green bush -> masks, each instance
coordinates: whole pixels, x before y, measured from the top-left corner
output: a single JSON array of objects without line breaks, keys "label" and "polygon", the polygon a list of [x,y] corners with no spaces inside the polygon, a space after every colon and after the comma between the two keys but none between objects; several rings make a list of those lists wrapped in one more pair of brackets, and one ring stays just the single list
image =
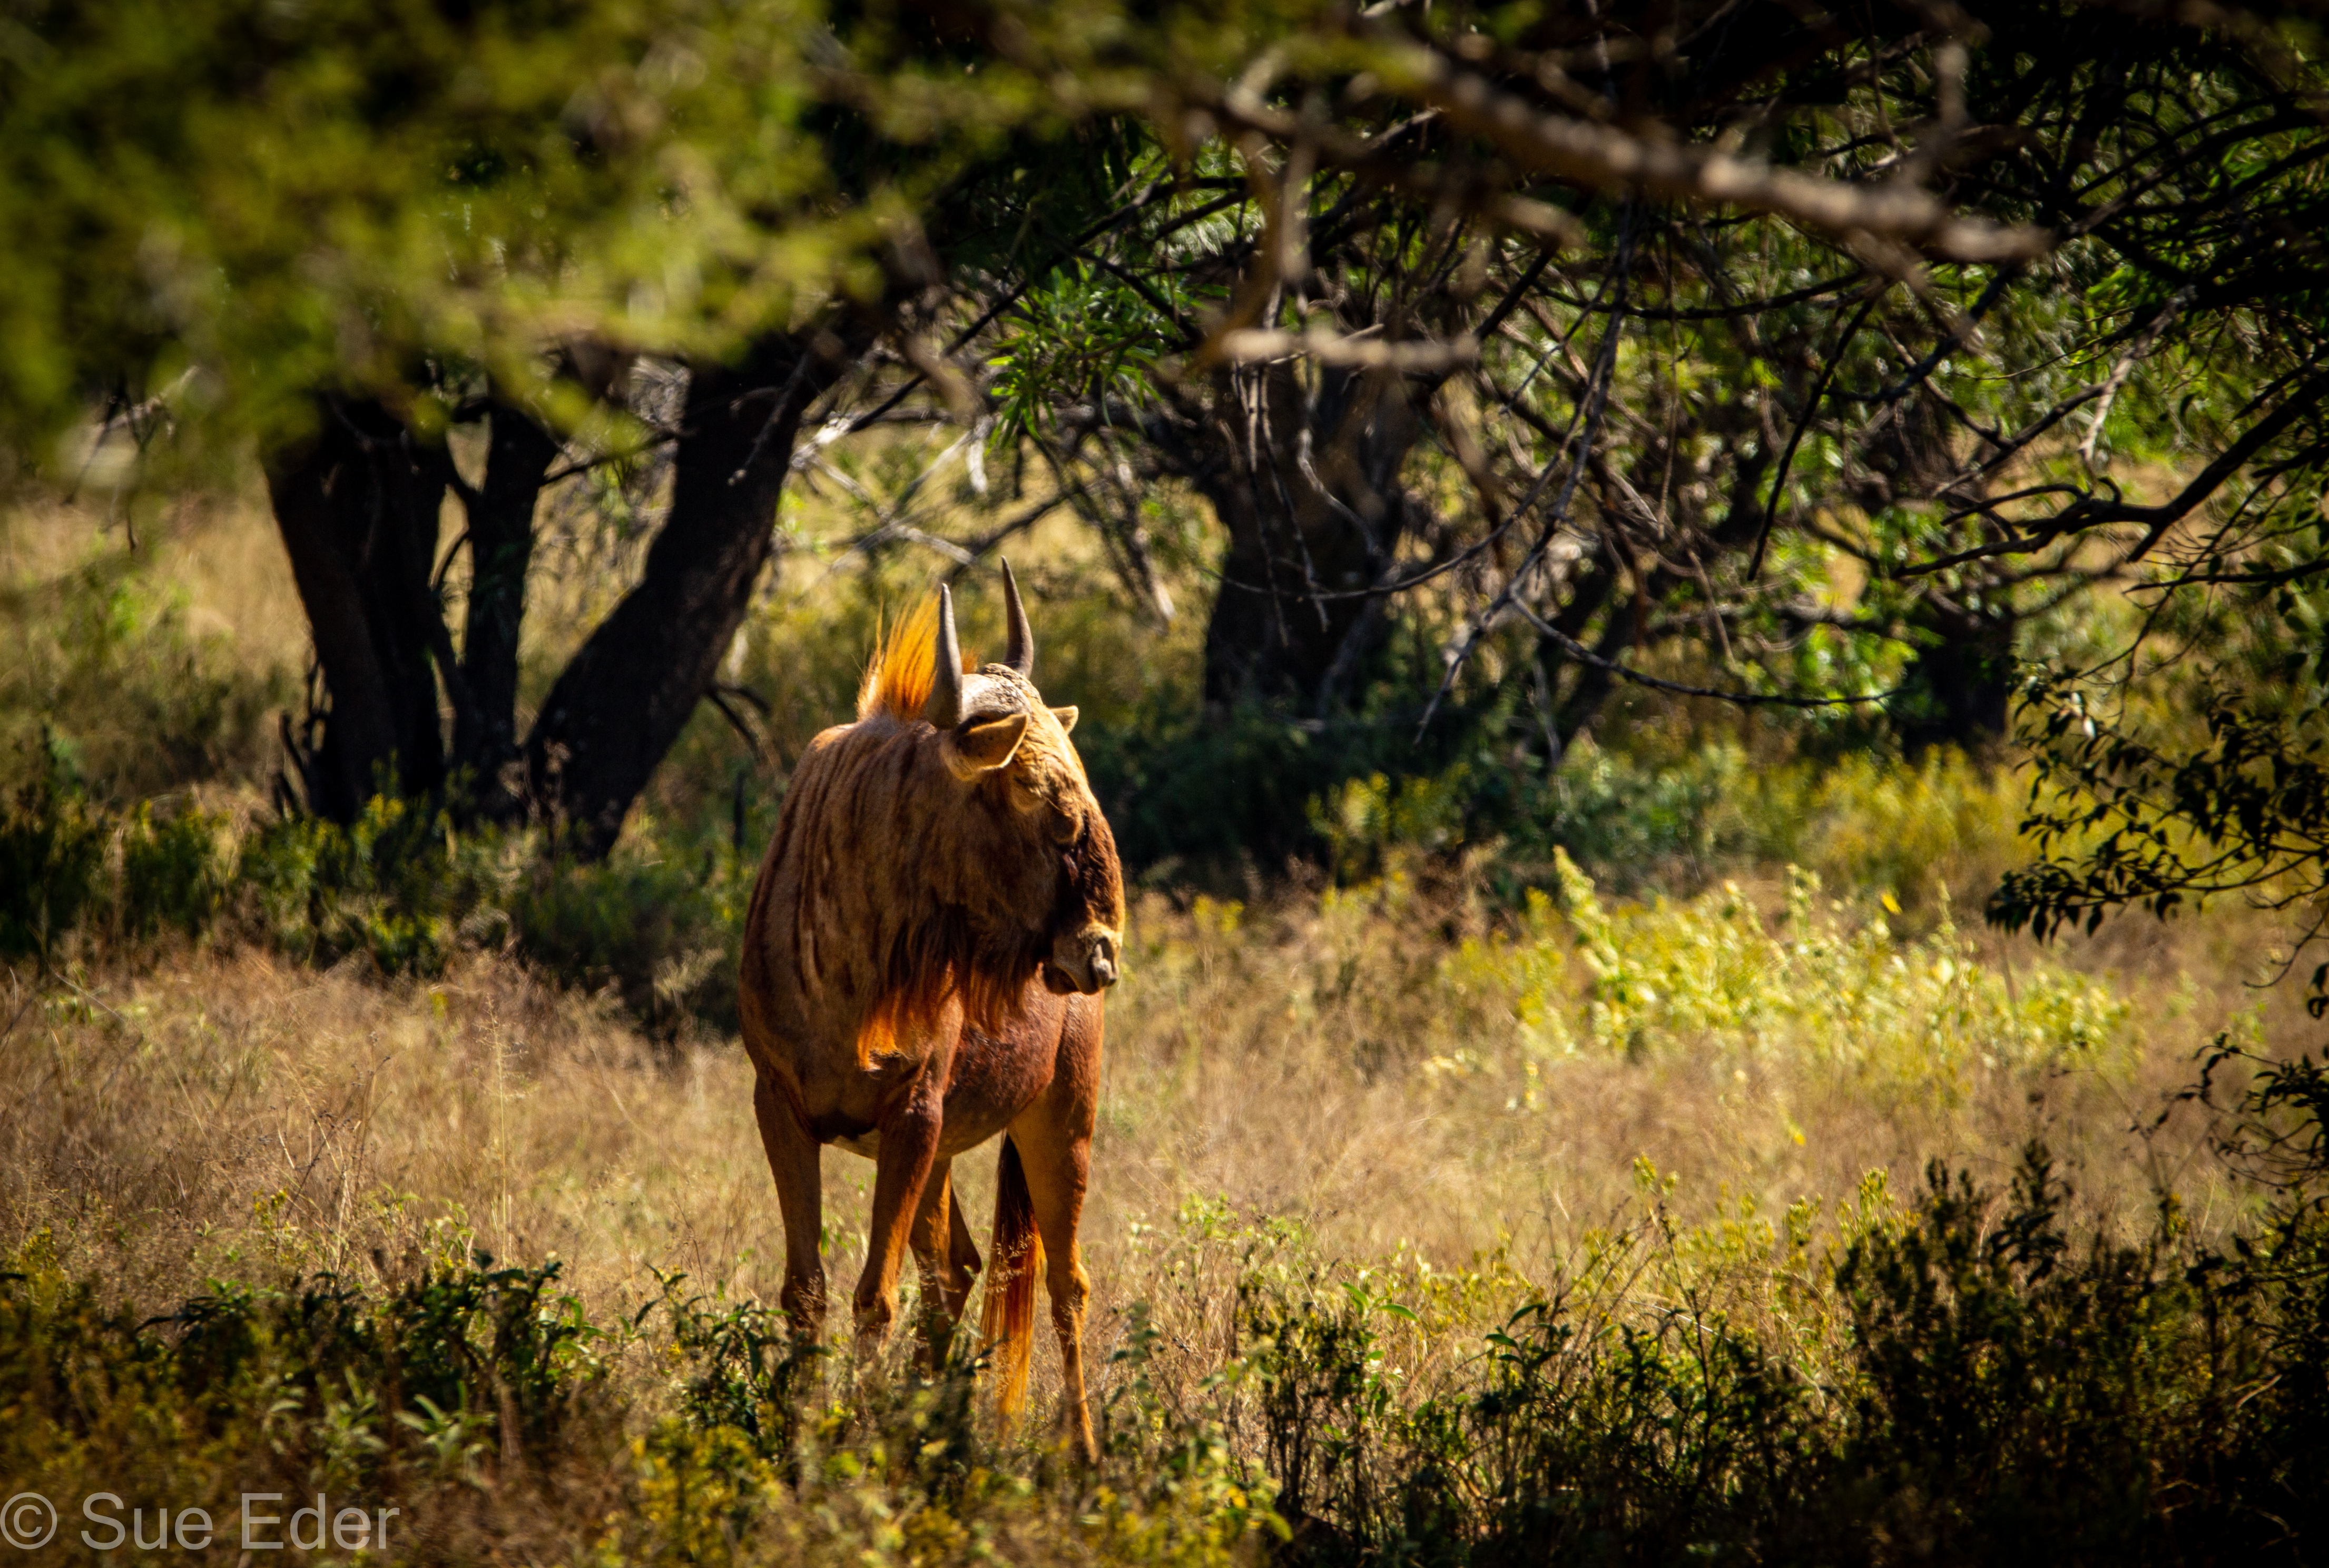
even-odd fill
[{"label": "green bush", "polygon": [[239,1532],[239,1494],[267,1491],[289,1499],[278,1516],[321,1490],[339,1503],[401,1505],[390,1545],[429,1533],[457,1538],[490,1481],[530,1492],[609,1429],[608,1373],[623,1340],[586,1322],[572,1300],[553,1294],[558,1267],[498,1268],[488,1256],[427,1265],[407,1282],[373,1295],[328,1275],[269,1285],[224,1282],[160,1319],[107,1305],[95,1286],[61,1278],[35,1236],[0,1279],[0,1404],[13,1417],[0,1435],[0,1468],[18,1485],[54,1498],[67,1516],[56,1554],[100,1561],[102,1553],[80,1549],[77,1498],[108,1490],[136,1509],[203,1507],[229,1542]]},{"label": "green bush", "polygon": [[[2068,1221],[2070,1194],[2033,1147],[2004,1203],[1937,1168],[1914,1209],[1864,1229],[1795,1285],[1786,1246],[1768,1264],[1761,1303],[1730,1291],[1697,1241],[1654,1223],[1630,1237],[1609,1238],[1581,1272],[1485,1334],[1479,1355],[1437,1388],[1417,1389],[1397,1370],[1417,1349],[1401,1333],[1413,1310],[1350,1279],[1252,1277],[1240,1322],[1261,1386],[1265,1445],[1306,1561],[1318,1563],[1749,1561],[1886,1563],[2310,1561],[2329,1535],[2320,1353],[2329,1310],[2329,1220],[2305,1202],[2224,1253],[2192,1249],[2171,1222],[2136,1246],[2077,1234]],[[1606,1288],[1613,1263],[1651,1286],[1618,1293]],[[1800,1337],[1825,1310],[1834,1338]]]},{"label": "green bush", "polygon": [[[1914,1223],[1856,1244],[1836,1270],[1836,1286],[1850,1306],[1855,1378],[1831,1491],[1874,1533],[1946,1561],[1995,1562],[2039,1550],[2055,1560],[2118,1562],[2145,1560],[2162,1521],[2184,1507],[2215,1505],[2227,1526],[2264,1546],[2258,1532],[2283,1505],[2257,1477],[2222,1469],[2208,1413],[2227,1394],[2205,1357],[2207,1304],[2170,1261],[2171,1235],[2156,1233],[2139,1247],[2071,1236],[2063,1220],[2070,1197],[2041,1149],[2030,1150],[2002,1214],[1967,1178],[1934,1167]],[[2184,1544],[2211,1553],[2231,1544],[2222,1536]]]},{"label": "green bush", "polygon": [[594,990],[613,985],[636,1018],[665,1032],[690,1017],[728,1030],[737,1027],[737,991],[742,928],[759,865],[711,834],[665,846],[649,832],[634,834],[604,863],[590,866],[562,860],[539,865],[514,889],[510,909],[521,953],[548,972]]},{"label": "green bush", "polygon": [[126,822],[122,835],[120,883],[117,897],[119,930],[131,938],[149,937],[166,925],[195,937],[212,926],[234,879],[228,819],[190,808],[157,819],[153,802],[141,803]]},{"label": "green bush", "polygon": [[1530,889],[1556,887],[1562,855],[1623,896],[1694,892],[1747,867],[1805,866],[1843,890],[1894,896],[1896,911],[1921,928],[1943,920],[1949,902],[1978,902],[2016,855],[2023,787],[2013,774],[1937,746],[1913,764],[1869,754],[1756,765],[1738,744],[1720,740],[1666,762],[1580,744],[1548,778],[1462,758],[1435,772],[1390,771],[1347,778],[1311,799],[1308,821],[1326,864],[1345,882],[1378,875],[1400,854],[1480,850],[1491,887],[1508,906],[1523,907]]},{"label": "green bush", "polygon": [[166,926],[197,936],[214,923],[234,879],[230,821],[194,807],[147,801],[125,813],[108,812],[92,803],[59,749],[51,747],[43,773],[20,786],[0,809],[0,958],[53,959],[63,938],[91,925],[107,925],[116,935],[148,939]]},{"label": "green bush", "polygon": [[354,953],[364,953],[384,973],[438,973],[462,938],[495,941],[508,928],[504,906],[523,866],[528,848],[523,840],[498,834],[461,835],[447,812],[426,804],[375,795],[356,822],[346,829],[319,819],[291,816],[255,832],[242,852],[242,878],[264,934],[283,950],[312,962],[327,962]]},{"label": "green bush", "polygon": [[557,1290],[558,1266],[505,1267],[484,1253],[429,1259],[409,1279],[368,1290],[328,1275],[268,1284],[224,1282],[159,1319],[107,1305],[94,1285],[61,1275],[43,1235],[33,1237],[0,1282],[0,1474],[57,1502],[65,1523],[48,1561],[108,1561],[81,1543],[78,1499],[109,1490],[126,1523],[135,1510],[203,1508],[231,1551],[243,1493],[275,1494],[277,1522],[316,1493],[395,1516],[381,1561],[844,1563],[878,1560],[927,1563],[1049,1560],[1222,1567],[1269,1516],[1243,1468],[1202,1442],[1195,1466],[1115,1467],[1095,1485],[1056,1472],[1043,1451],[999,1439],[976,1418],[976,1364],[955,1359],[934,1378],[860,1383],[853,1397],[834,1399],[829,1362],[796,1346],[780,1320],[759,1304],[689,1294],[674,1274],[660,1297],[605,1325]]},{"label": "green bush", "polygon": [[2043,970],[2018,987],[1980,962],[1972,944],[1946,919],[1928,934],[1903,940],[1891,929],[1882,906],[1854,910],[1825,897],[1818,878],[1793,868],[1784,915],[1769,921],[1731,884],[1687,900],[1605,907],[1592,881],[1561,850],[1554,850],[1559,900],[1533,889],[1513,928],[1466,941],[1439,962],[1438,979],[1455,1012],[1479,1019],[1473,1060],[1445,1066],[1482,1072],[1495,1066],[1485,1055],[1507,1029],[1517,1036],[1520,1066],[1581,1054],[1690,1054],[1713,1061],[1793,1053],[1882,1092],[1956,1101],[1978,1070],[2075,1066],[2113,1074],[2128,1065],[2127,1006],[2093,981]]},{"label": "green bush", "polygon": [[108,831],[103,821],[90,812],[81,795],[53,771],[21,787],[0,812],[0,959],[46,958],[100,899]]},{"label": "green bush", "polygon": [[757,866],[718,833],[667,840],[647,822],[604,864],[581,865],[551,853],[539,834],[496,830],[460,832],[442,809],[377,795],[352,827],[295,815],[239,832],[231,819],[189,807],[168,812],[149,801],[123,814],[101,811],[62,775],[24,787],[0,811],[0,957],[46,957],[77,930],[135,943],[170,929],[195,938],[215,934],[262,942],[304,962],[325,963],[360,953],[384,974],[437,975],[459,948],[510,943],[548,975],[593,991],[611,987],[641,1021],[666,1036],[692,1019],[733,1028],[741,928]]},{"label": "green bush", "polygon": [[[105,553],[52,583],[33,587],[0,583],[0,634],[12,654],[0,667],[0,775],[12,785],[41,772],[34,748],[45,742],[68,747],[92,793],[117,805],[212,780],[256,779],[273,746],[276,714],[295,697],[291,670],[248,668],[228,633],[199,630],[188,611],[185,590],[159,578],[131,555]],[[27,525],[9,518],[0,527]]]}]

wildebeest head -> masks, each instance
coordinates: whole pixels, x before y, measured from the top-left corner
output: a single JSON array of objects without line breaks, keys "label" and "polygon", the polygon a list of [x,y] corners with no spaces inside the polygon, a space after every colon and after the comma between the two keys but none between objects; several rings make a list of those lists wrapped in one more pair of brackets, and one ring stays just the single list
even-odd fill
[{"label": "wildebeest head", "polygon": [[1033,681],[1035,641],[1014,577],[1006,562],[1003,568],[1008,631],[1004,661],[965,671],[948,589],[940,589],[930,686],[920,714],[935,729],[948,773],[974,797],[995,832],[988,874],[1011,904],[1042,924],[1037,944],[1045,984],[1055,992],[1097,993],[1118,977],[1125,912],[1119,865],[1111,834],[1070,737],[1078,716],[1076,708],[1047,706]]}]

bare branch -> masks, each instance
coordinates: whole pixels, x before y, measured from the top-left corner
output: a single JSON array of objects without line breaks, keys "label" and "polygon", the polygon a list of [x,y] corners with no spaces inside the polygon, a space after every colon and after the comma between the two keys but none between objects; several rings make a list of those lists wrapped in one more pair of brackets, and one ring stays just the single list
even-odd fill
[{"label": "bare branch", "polygon": [[1243,329],[1221,333],[1214,346],[1218,357],[1243,364],[1306,355],[1325,364],[1365,368],[1385,368],[1405,372],[1443,372],[1477,361],[1479,352],[1478,341],[1466,333],[1445,342],[1412,340],[1389,343],[1379,340],[1340,336],[1316,329],[1299,333],[1278,330]]},{"label": "bare branch", "polygon": [[1389,62],[1403,80],[1386,80],[1440,111],[1454,128],[1485,140],[1531,171],[1606,191],[1638,190],[1668,199],[1773,213],[1834,236],[1869,235],[1902,244],[1932,257],[1965,262],[1993,263],[2032,258],[2051,249],[2051,239],[2040,230],[1957,216],[1938,196],[1902,182],[1862,187],[1735,157],[1703,146],[1678,146],[1647,140],[1608,126],[1547,115],[1434,52],[1408,42],[1395,49]]}]

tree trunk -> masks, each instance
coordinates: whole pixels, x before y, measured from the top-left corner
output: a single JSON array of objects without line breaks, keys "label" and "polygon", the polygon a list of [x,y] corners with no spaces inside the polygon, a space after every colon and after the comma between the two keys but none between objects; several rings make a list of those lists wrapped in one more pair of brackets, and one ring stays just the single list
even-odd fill
[{"label": "tree trunk", "polygon": [[1324,713],[1348,696],[1387,623],[1378,599],[1317,597],[1371,587],[1391,568],[1411,522],[1400,473],[1421,430],[1417,390],[1397,371],[1323,369],[1313,389],[1303,388],[1288,364],[1221,378],[1212,411],[1181,422],[1166,439],[1165,459],[1204,495],[1231,537],[1206,640],[1204,692],[1207,702],[1226,705],[1251,699],[1288,703],[1310,713]]},{"label": "tree trunk", "polygon": [[[1648,612],[1678,586],[1694,593],[1698,586],[1661,565],[1645,566],[1642,549],[1628,553],[1629,570],[1617,570],[1617,508],[1605,490],[1598,493],[1595,510],[1605,519],[1603,541],[1591,559],[1578,563],[1570,596],[1546,619],[1567,636],[1589,646],[1599,660],[1615,664],[1642,639]],[[1574,660],[1558,642],[1540,637],[1537,648],[1549,764],[1557,765],[1570,745],[1591,728],[1617,689],[1618,678],[1606,667]],[[1769,458],[1763,453],[1740,454],[1735,429],[1731,436],[1730,501],[1721,518],[1708,525],[1686,517],[1690,537],[1684,545],[1710,571],[1720,559],[1751,550],[1763,526],[1762,484]],[[1643,469],[1633,476],[1636,486],[1656,484],[1653,476],[1664,454],[1654,449],[1636,458]],[[1564,665],[1576,669],[1565,696],[1553,699]],[[1588,643],[1587,632],[1596,615],[1607,615],[1600,635]],[[1621,594],[1630,581],[1637,591]]]},{"label": "tree trunk", "polygon": [[[1571,744],[1592,725],[1611,695],[1616,678],[1602,667],[1574,662],[1561,644],[1541,636],[1536,655],[1546,687],[1544,699],[1551,709],[1544,721],[1548,764],[1557,765]],[[1583,562],[1568,599],[1548,619],[1548,623],[1572,639],[1582,643],[1594,616],[1609,605],[1620,583],[1605,555]],[[1634,643],[1636,629],[1633,615],[1623,606],[1610,610],[1606,626],[1592,649],[1600,658],[1615,662]],[[1555,704],[1551,699],[1563,663],[1577,662],[1576,674],[1565,695]]]},{"label": "tree trunk", "polygon": [[[311,810],[335,822],[353,822],[374,793],[428,793],[445,780],[436,665],[448,662],[449,646],[431,587],[439,507],[453,470],[442,445],[422,442],[377,401],[325,396],[317,401],[318,427],[309,437],[269,454],[264,465],[273,508],[312,631],[325,699],[309,712],[306,737],[291,747]],[[448,670],[457,700],[460,677]]]},{"label": "tree trunk", "polygon": [[843,368],[838,353],[828,359],[806,338],[774,333],[757,342],[740,366],[697,369],[687,390],[669,517],[649,549],[644,578],[589,637],[550,692],[525,746],[534,810],[552,822],[566,847],[586,858],[600,858],[613,847],[625,815],[709,689],[773,548],[776,507],[804,411]]},{"label": "tree trunk", "polygon": [[473,702],[457,719],[454,740],[455,761],[469,773],[473,805],[480,816],[504,822],[522,817],[526,801],[515,725],[519,646],[533,546],[534,514],[542,484],[561,447],[556,438],[522,408],[496,400],[490,416],[490,440],[484,484],[469,502],[468,544],[472,572],[461,663]]},{"label": "tree trunk", "polygon": [[1921,619],[1928,641],[1919,647],[1905,672],[1900,691],[1886,705],[1905,753],[1914,758],[1937,745],[1951,745],[1978,756],[2001,743],[2009,730],[2013,687],[2016,623],[2013,618],[1932,608]]}]

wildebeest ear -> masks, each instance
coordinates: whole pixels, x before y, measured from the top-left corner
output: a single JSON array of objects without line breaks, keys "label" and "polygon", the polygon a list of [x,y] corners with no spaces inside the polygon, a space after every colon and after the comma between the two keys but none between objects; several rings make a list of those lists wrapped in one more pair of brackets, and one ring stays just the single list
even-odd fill
[{"label": "wildebeest ear", "polygon": [[1009,762],[1024,735],[1029,720],[1027,714],[1021,712],[973,726],[958,735],[949,735],[947,741],[948,759],[957,774],[966,777],[1000,768]]},{"label": "wildebeest ear", "polygon": [[1079,709],[1072,705],[1051,708],[1051,712],[1064,731],[1071,732],[1079,718]]}]

